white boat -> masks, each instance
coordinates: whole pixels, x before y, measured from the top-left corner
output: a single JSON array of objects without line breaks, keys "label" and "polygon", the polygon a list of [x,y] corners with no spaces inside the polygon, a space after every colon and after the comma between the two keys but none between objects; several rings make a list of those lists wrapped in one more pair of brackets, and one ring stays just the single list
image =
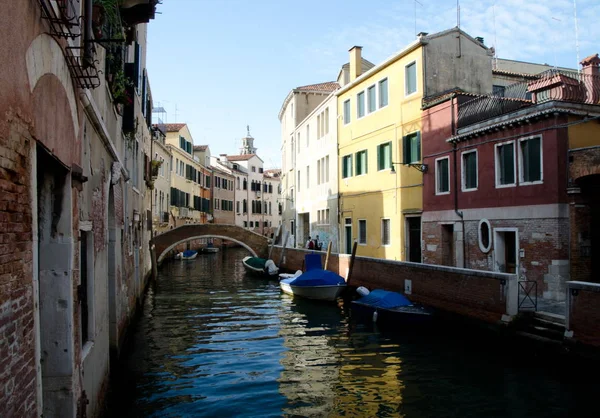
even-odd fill
[{"label": "white boat", "polygon": [[196,258],[198,254],[198,252],[193,250],[186,250],[183,252],[179,252],[181,253],[176,254],[175,258],[177,259],[184,260],[192,260]]},{"label": "white boat", "polygon": [[242,261],[243,265],[247,272],[256,275],[266,277],[277,277],[279,270],[273,261],[256,257],[246,256]]},{"label": "white boat", "polygon": [[280,287],[283,292],[290,295],[319,300],[333,301],[339,297],[346,287],[346,283],[342,277],[330,271],[319,269],[314,269],[299,275],[295,274],[290,277],[280,279]]}]

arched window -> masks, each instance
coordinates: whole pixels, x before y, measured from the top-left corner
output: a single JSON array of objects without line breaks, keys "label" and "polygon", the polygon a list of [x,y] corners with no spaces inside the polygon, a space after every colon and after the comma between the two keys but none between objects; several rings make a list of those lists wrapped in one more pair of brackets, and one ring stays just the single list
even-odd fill
[{"label": "arched window", "polygon": [[245,177],[243,180],[243,190],[247,190],[247,180]]}]

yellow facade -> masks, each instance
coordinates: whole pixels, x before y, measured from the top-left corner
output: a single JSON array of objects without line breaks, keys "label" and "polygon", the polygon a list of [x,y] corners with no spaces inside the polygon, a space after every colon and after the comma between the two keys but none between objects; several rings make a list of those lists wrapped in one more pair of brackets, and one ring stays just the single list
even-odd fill
[{"label": "yellow facade", "polygon": [[[384,157],[381,165],[377,154],[386,155],[387,144],[391,143],[391,160],[395,163],[404,162],[403,140],[406,135],[414,136],[420,145],[421,117],[421,102],[423,91],[422,46],[413,45],[389,60],[375,67],[341,89],[338,98],[339,191],[340,195],[340,252],[347,252],[351,247],[351,241],[359,240],[357,255],[398,260],[409,260],[409,245],[418,245],[418,255],[420,259],[420,214],[422,210],[422,173],[414,168],[400,164],[394,164],[395,175]],[[416,91],[407,95],[406,67],[412,65],[416,77]],[[369,112],[369,89],[375,85],[377,104],[374,111]],[[387,79],[387,105],[381,106],[380,98],[384,95],[379,91],[380,81]],[[358,118],[358,95],[364,91],[364,116]],[[411,242],[407,230],[410,216],[410,224],[419,226],[418,238],[414,233]],[[389,244],[385,246],[383,218],[389,227]],[[362,175],[358,169],[364,160],[361,151],[366,151],[366,173]],[[348,174],[346,163],[352,155],[352,166],[351,175],[344,178],[344,170]],[[350,101],[350,121],[345,120],[345,102]],[[366,223],[366,235],[360,236],[359,230]]]},{"label": "yellow facade", "polygon": [[[571,126],[568,127],[569,145],[569,149],[575,149],[600,145],[600,125],[597,123],[587,122],[589,123],[582,123]],[[579,121],[581,118],[570,116],[568,121],[571,122]]]}]

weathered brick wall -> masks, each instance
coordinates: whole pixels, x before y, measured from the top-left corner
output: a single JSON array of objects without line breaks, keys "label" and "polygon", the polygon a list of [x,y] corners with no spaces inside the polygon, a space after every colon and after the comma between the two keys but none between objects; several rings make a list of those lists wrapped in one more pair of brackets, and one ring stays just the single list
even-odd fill
[{"label": "weathered brick wall", "polygon": [[34,416],[36,412],[36,390],[34,318],[32,279],[32,211],[30,201],[30,160],[29,156],[31,141],[27,133],[26,124],[14,115],[9,115],[7,119],[0,121],[0,416]]},{"label": "weathered brick wall", "polygon": [[[553,264],[553,260],[569,260],[569,235],[564,232],[569,230],[569,218],[546,218],[544,219],[518,219],[502,220],[488,219],[492,228],[491,235],[492,243],[490,251],[485,253],[480,250],[478,233],[479,221],[465,221],[465,268],[488,271],[495,271],[494,260],[493,228],[518,228],[519,242],[520,248],[524,250],[524,258],[519,259],[520,267],[520,274],[524,279],[536,281],[539,296],[549,287],[544,279]],[[425,242],[425,248],[423,252],[423,263],[442,265],[442,229],[441,224],[434,222],[423,222],[423,238]],[[458,241],[454,245],[461,245]]]},{"label": "weathered brick wall", "polygon": [[[446,311],[493,323],[501,320],[503,315],[507,314],[507,291],[508,281],[516,279],[513,275],[421,264],[378,259],[365,257],[356,257],[349,282],[353,286],[362,286],[404,292],[406,279],[412,280],[412,300]],[[299,249],[285,249],[285,262],[280,266],[288,270],[302,269],[304,255],[311,251]],[[345,255],[331,254],[328,270],[332,270],[345,277],[351,259]],[[280,247],[276,247],[271,258],[277,263],[279,262]]]},{"label": "weathered brick wall", "polygon": [[568,316],[567,329],[573,332],[573,340],[586,344],[600,347],[600,285],[580,282],[568,282]]}]

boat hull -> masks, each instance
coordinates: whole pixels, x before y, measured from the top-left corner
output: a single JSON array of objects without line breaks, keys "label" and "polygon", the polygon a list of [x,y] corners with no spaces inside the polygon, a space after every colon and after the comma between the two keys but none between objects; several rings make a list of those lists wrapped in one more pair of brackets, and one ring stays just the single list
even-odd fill
[{"label": "boat hull", "polygon": [[283,292],[290,295],[302,297],[317,300],[334,301],[339,297],[346,287],[346,285],[334,285],[312,286],[296,286],[289,284],[295,278],[288,278],[280,280],[280,287]]},{"label": "boat hull", "polygon": [[254,267],[246,263],[246,260],[250,258],[251,257],[247,257],[242,260],[242,263],[247,273],[253,276],[267,278],[277,278],[279,273],[279,270],[278,270],[272,274],[270,274],[263,269]]},{"label": "boat hull", "polygon": [[352,311],[358,315],[367,317],[372,320],[374,311],[377,311],[377,322],[408,324],[422,324],[429,323],[433,318],[432,311],[420,305],[415,305],[392,308],[383,308],[365,304],[358,301],[352,301]]}]

